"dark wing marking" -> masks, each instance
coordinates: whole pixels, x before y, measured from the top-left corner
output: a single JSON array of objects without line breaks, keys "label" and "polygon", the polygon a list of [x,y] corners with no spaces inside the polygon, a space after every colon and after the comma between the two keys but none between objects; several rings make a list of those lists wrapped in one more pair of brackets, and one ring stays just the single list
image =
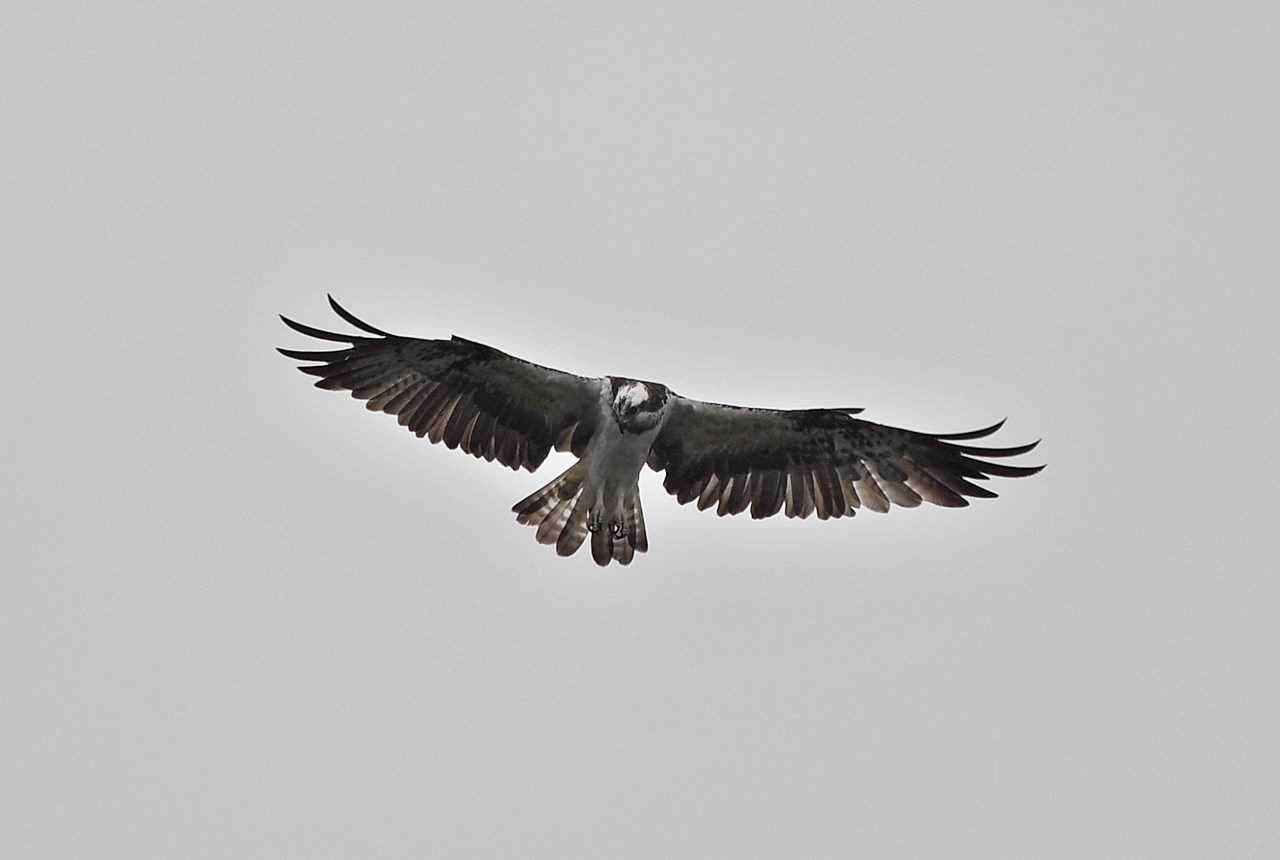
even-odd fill
[{"label": "dark wing marking", "polygon": [[298,369],[319,378],[316,388],[351,391],[354,398],[367,401],[367,409],[397,415],[400,424],[435,443],[443,441],[449,448],[460,448],[478,458],[532,471],[544,461],[552,447],[582,455],[596,426],[600,380],[582,377],[527,362],[490,347],[454,336],[451,340],[429,340],[391,335],[358,319],[329,296],[330,306],[343,320],[374,337],[336,334],[280,317],[291,329],[318,339],[349,344],[346,348],[319,352],[279,348],[280,353],[303,362],[320,362]]},{"label": "dark wing marking", "polygon": [[927,434],[886,426],[851,417],[852,410],[765,410],[712,404],[672,395],[662,428],[651,449],[649,467],[666,471],[664,486],[682,505],[696,500],[700,510],[714,505],[719,515],[740,513],[750,507],[752,518],[766,518],[785,509],[786,516],[804,518],[815,512],[820,519],[850,515],[860,506],[885,513],[891,504],[912,508],[924,501],[951,507],[967,506],[967,497],[993,498],[997,494],[971,482],[992,476],[1021,477],[1038,473],[1044,466],[1015,466],[987,461],[1030,452],[1038,443],[1002,448],[976,447],[966,442],[993,434],[1003,423],[967,433]]}]

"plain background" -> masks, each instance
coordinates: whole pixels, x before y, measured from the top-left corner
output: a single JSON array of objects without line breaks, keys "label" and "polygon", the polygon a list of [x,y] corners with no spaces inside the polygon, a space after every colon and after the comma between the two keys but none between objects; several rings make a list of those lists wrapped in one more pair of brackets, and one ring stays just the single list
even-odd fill
[{"label": "plain background", "polygon": [[[7,857],[1265,857],[1280,851],[1276,500],[1276,40],[1280,17],[1269,4],[775,4],[561,4],[29,3],[8,10],[3,41],[5,369],[0,630],[0,853]],[[941,433],[1012,416],[998,443],[1043,438],[1044,474],[995,486],[1003,498],[960,511],[925,509],[834,522],[726,519],[676,506],[650,472],[642,480],[653,550],[626,570],[558,558],[515,523],[508,507],[570,462],[558,454],[536,475],[510,473],[420,441],[341,395],[316,391],[272,347],[303,344],[273,314],[329,325],[326,290],[375,324],[411,335],[466,335],[554,367],[662,380],[688,396],[778,407],[866,405],[868,418]]]}]

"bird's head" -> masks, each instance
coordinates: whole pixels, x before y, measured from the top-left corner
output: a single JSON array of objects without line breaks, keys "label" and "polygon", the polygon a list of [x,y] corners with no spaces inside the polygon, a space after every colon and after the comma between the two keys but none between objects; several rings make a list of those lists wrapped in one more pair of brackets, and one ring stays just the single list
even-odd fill
[{"label": "bird's head", "polygon": [[660,421],[668,399],[668,389],[660,384],[620,378],[611,378],[613,389],[612,409],[620,429],[625,433],[643,433],[655,427]]}]

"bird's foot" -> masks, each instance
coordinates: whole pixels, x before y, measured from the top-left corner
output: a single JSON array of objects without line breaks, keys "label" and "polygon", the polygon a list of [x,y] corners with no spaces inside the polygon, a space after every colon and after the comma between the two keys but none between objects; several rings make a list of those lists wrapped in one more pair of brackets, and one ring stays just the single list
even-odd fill
[{"label": "bird's foot", "polygon": [[625,533],[625,528],[623,522],[611,521],[609,525],[612,536],[616,539],[620,539],[624,537]]},{"label": "bird's foot", "polygon": [[586,526],[588,531],[593,534],[598,532],[602,529],[603,517],[599,512],[593,511],[589,513]]}]

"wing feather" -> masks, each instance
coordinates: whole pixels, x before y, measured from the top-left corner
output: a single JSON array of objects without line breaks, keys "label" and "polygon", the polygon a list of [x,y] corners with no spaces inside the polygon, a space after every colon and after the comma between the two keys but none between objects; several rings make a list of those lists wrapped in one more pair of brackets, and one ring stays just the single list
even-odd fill
[{"label": "wing feather", "polygon": [[877,513],[887,513],[890,508],[889,500],[874,477],[869,474],[856,483],[857,492],[864,505],[867,509]]},{"label": "wing feather", "polygon": [[577,376],[516,358],[486,345],[454,336],[448,340],[430,340],[394,335],[360,320],[329,296],[329,305],[340,318],[365,334],[351,335],[327,331],[281,317],[288,327],[309,337],[348,345],[338,350],[278,349],[282,355],[306,363],[297,369],[317,378],[316,387],[329,390],[348,390],[370,410],[396,415],[398,422],[415,434],[513,469],[535,470],[554,448],[582,453],[596,430],[601,379]]},{"label": "wing feather", "polygon": [[765,518],[784,511],[787,517],[828,519],[850,516],[860,507],[886,513],[892,506],[915,507],[924,502],[947,507],[966,507],[967,497],[992,498],[997,494],[973,483],[993,477],[1025,477],[1039,472],[1044,466],[1021,466],[991,461],[1032,452],[1039,442],[998,448],[964,444],[997,432],[1005,421],[977,430],[951,434],[929,434],[892,427],[852,417],[853,410],[774,410],[745,408],[704,402],[672,395],[662,427],[648,459],[650,467],[667,472],[663,485],[682,505],[696,500],[699,510],[715,506],[720,516],[751,510],[752,518]]}]

